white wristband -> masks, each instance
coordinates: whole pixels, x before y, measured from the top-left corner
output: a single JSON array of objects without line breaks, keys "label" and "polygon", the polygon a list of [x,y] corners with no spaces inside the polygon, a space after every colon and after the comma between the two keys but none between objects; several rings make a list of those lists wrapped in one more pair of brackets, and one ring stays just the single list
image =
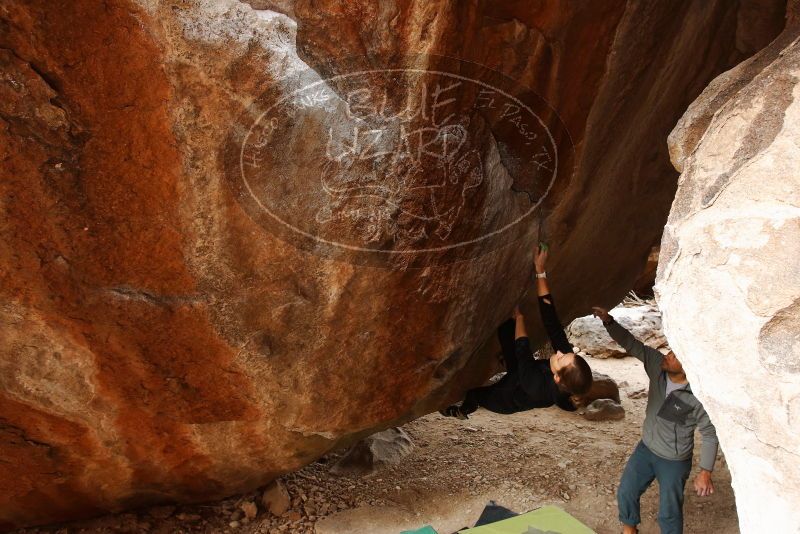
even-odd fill
[{"label": "white wristband", "polygon": [[543,279],[547,278],[546,272],[541,272],[543,273],[537,273],[535,274],[535,278],[539,279]]}]

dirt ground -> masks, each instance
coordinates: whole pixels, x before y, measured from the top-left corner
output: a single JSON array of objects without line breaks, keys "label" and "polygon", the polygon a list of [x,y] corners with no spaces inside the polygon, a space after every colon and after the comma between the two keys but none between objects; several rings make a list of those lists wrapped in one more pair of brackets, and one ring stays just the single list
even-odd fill
[{"label": "dirt ground", "polygon": [[[402,530],[431,525],[441,534],[449,534],[473,524],[489,499],[520,513],[549,503],[560,506],[600,534],[619,532],[615,496],[616,489],[625,461],[639,439],[646,398],[629,398],[629,394],[646,387],[646,377],[640,363],[631,357],[619,360],[589,360],[593,368],[614,378],[621,384],[621,397],[627,416],[619,422],[589,422],[579,415],[552,408],[505,416],[478,410],[467,422],[431,414],[404,426],[417,447],[399,465],[387,466],[366,477],[333,476],[329,469],[340,454],[332,454],[298,472],[281,478],[293,500],[289,512],[278,519],[261,508],[259,491],[218,502],[201,505],[156,508],[42,529],[28,529],[22,533],[56,532],[60,534],[122,532],[178,533],[205,532],[351,534],[397,534]],[[714,475],[716,494],[701,499],[688,490],[685,508],[686,533],[734,534],[739,532],[729,471],[720,454]],[[657,487],[655,483],[642,499],[642,534],[657,533]],[[258,503],[258,514],[252,521],[244,517],[239,505],[247,501]]]}]

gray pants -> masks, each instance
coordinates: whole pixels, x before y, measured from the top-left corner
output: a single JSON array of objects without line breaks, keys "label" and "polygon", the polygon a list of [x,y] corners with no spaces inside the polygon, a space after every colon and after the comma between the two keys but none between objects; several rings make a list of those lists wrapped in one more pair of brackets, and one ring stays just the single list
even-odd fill
[{"label": "gray pants", "polygon": [[683,505],[685,484],[691,471],[692,463],[691,458],[684,460],[668,460],[655,455],[640,441],[627,463],[622,476],[617,496],[620,522],[632,526],[640,524],[640,498],[654,479],[658,479],[660,496],[658,522],[662,534],[683,534]]}]

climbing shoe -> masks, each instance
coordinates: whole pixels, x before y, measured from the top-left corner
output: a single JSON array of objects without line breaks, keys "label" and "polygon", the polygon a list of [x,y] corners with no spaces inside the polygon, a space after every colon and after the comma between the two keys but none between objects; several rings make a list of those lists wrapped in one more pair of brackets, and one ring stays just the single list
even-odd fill
[{"label": "climbing shoe", "polygon": [[452,405],[438,412],[445,417],[454,417],[461,420],[467,420],[468,416],[462,412],[458,405]]}]

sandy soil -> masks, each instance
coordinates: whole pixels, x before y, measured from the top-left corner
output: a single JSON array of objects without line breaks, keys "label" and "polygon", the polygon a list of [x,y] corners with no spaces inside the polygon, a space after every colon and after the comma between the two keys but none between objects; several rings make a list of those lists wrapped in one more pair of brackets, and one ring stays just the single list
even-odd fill
[{"label": "sandy soil", "polygon": [[[332,454],[298,472],[282,477],[294,503],[290,511],[278,519],[260,508],[260,492],[205,505],[156,508],[48,528],[23,531],[71,533],[130,532],[175,533],[204,532],[352,534],[397,534],[402,530],[430,524],[441,534],[448,534],[473,524],[489,499],[521,513],[549,503],[560,506],[600,534],[619,532],[615,494],[622,468],[639,438],[646,399],[627,396],[646,386],[646,377],[640,363],[631,357],[620,360],[590,360],[592,367],[615,378],[620,384],[626,419],[613,422],[590,422],[575,414],[552,408],[505,416],[478,410],[467,422],[431,414],[403,427],[415,442],[415,450],[398,465],[386,466],[366,477],[337,477],[330,474],[330,467],[340,454]],[[687,490],[685,533],[735,534],[739,533],[729,472],[722,456],[718,457],[714,478],[716,494],[701,499]],[[642,499],[642,534],[659,533],[656,522],[658,490],[655,483]],[[238,506],[247,501],[259,503],[258,516],[248,521]]]}]

